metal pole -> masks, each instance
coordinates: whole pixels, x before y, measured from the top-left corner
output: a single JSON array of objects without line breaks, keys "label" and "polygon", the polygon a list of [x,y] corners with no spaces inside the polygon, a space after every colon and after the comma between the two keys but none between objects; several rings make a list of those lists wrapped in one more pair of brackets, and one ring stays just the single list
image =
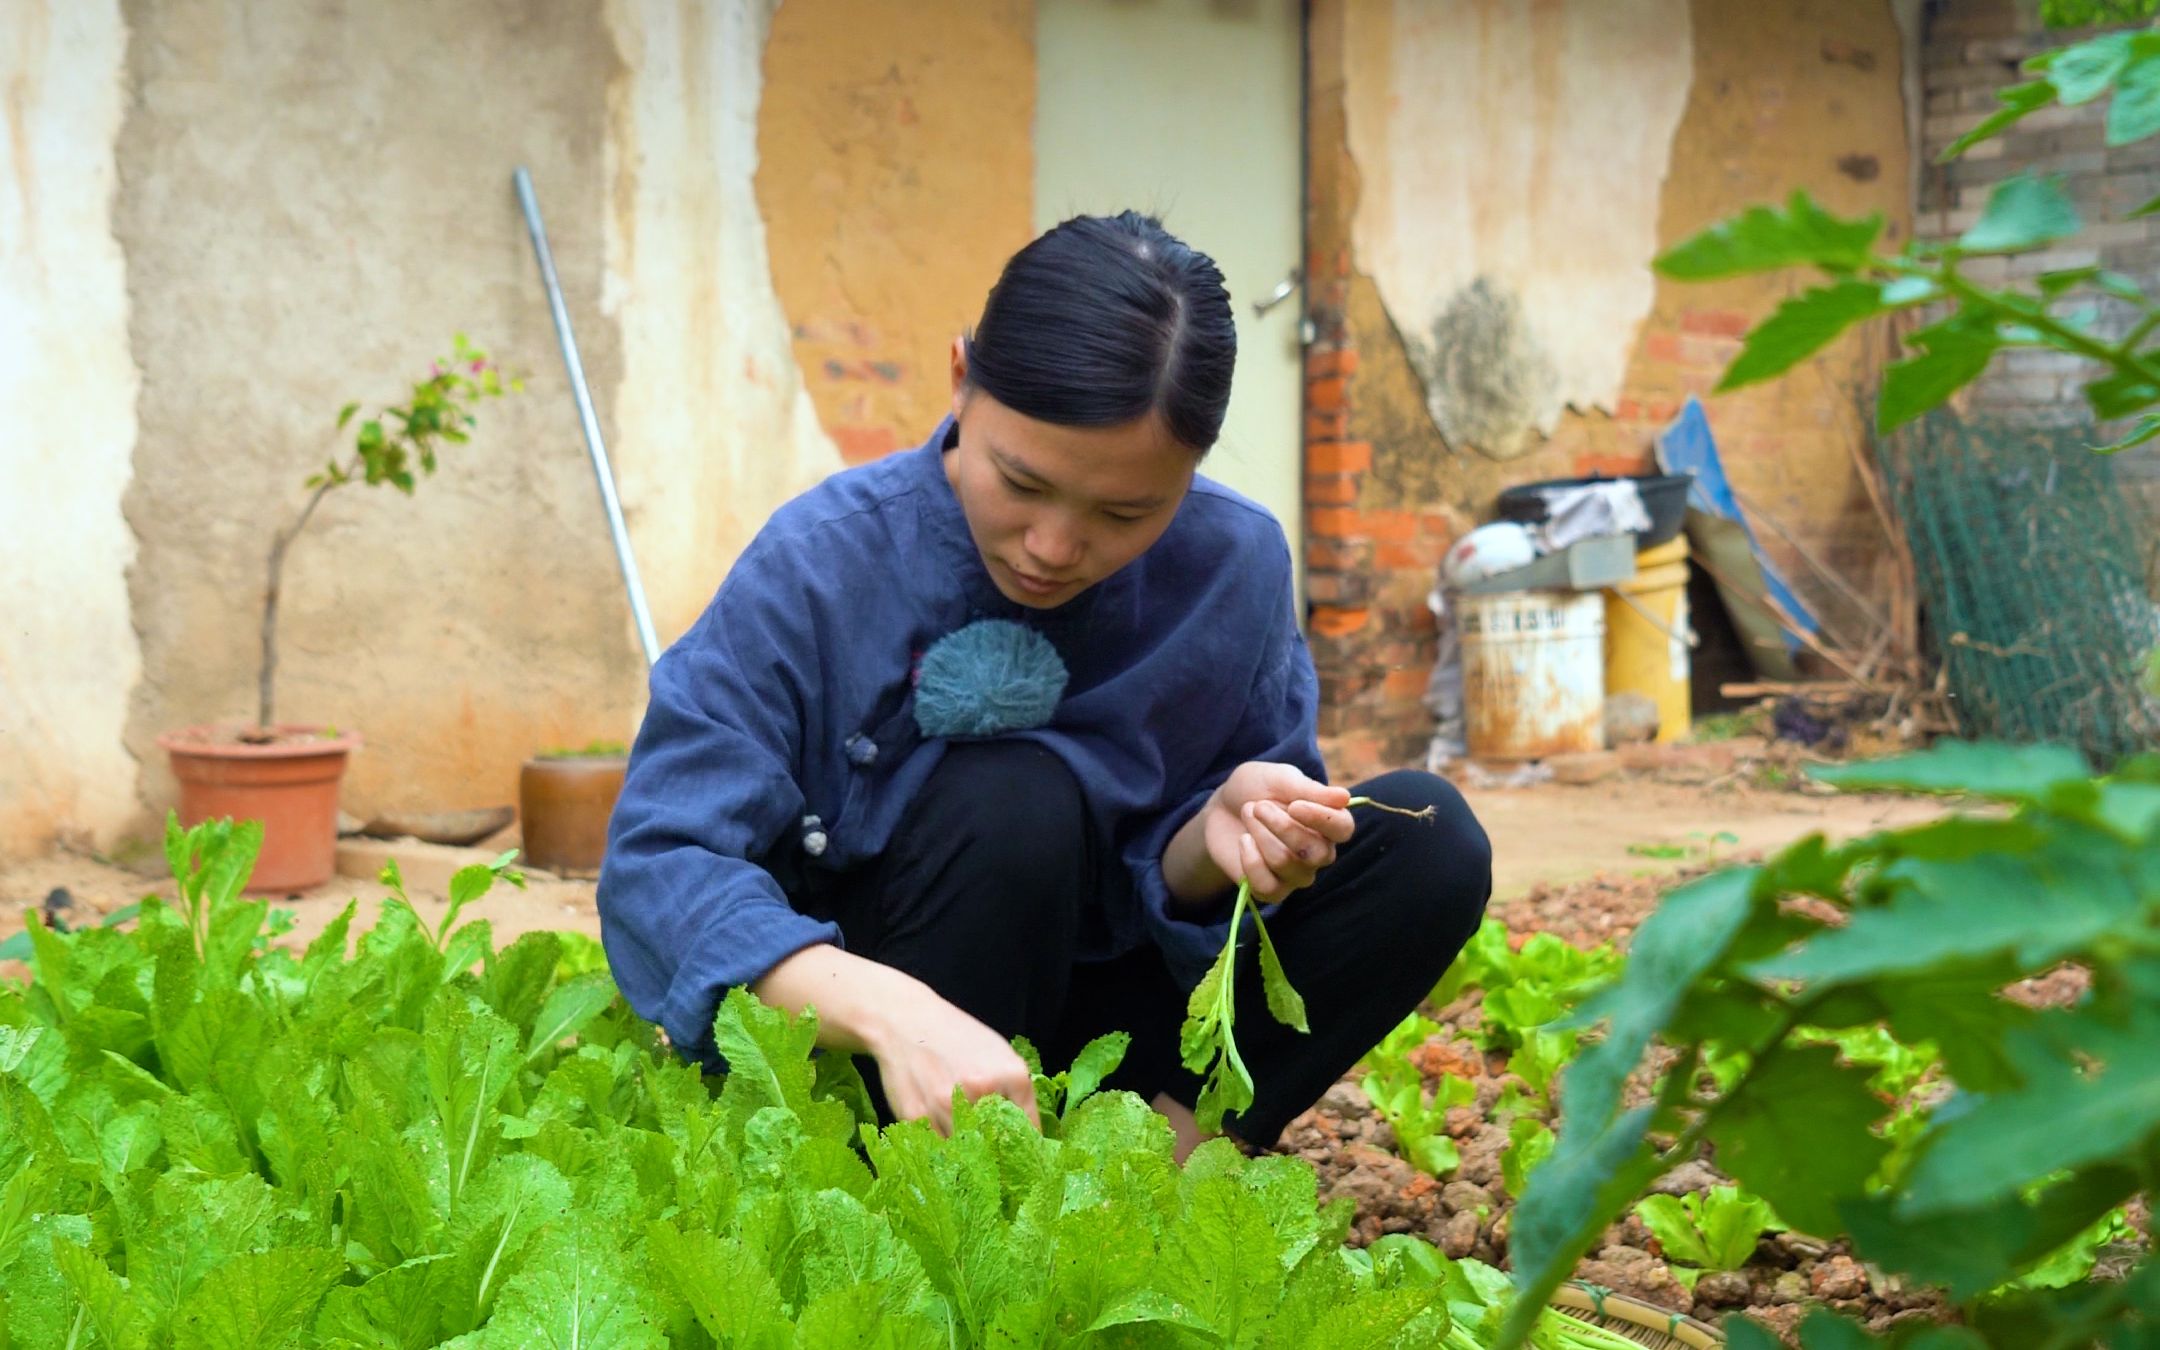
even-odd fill
[{"label": "metal pole", "polygon": [[559,283],[528,171],[522,165],[514,171],[514,182],[541,274],[612,537],[640,642],[649,666],[658,661],[659,647],[623,518],[613,476]]}]

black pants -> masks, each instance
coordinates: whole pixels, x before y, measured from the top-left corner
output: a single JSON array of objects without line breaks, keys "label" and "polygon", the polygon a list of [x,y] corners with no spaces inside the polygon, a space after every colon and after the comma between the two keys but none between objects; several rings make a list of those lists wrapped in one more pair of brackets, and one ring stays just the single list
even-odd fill
[{"label": "black pants", "polygon": [[[1131,1047],[1109,1086],[1194,1104],[1202,1082],[1179,1063],[1178,1038],[1187,997],[1152,944],[1109,961],[1079,962],[1073,952],[1084,907],[1123,901],[1130,877],[1091,819],[1078,784],[1055,754],[1026,740],[953,745],[905,815],[890,846],[872,863],[809,888],[795,903],[840,925],[850,951],[910,973],[1002,1035],[1027,1035],[1054,1073],[1094,1037],[1119,1029],[1132,1035]],[[1359,810],[1356,834],[1311,886],[1293,895],[1268,926],[1287,975],[1307,1003],[1310,1035],[1276,1023],[1267,1011],[1254,948],[1241,951],[1235,1025],[1239,1048],[1256,1084],[1256,1103],[1225,1126],[1250,1143],[1266,1145],[1426,996],[1481,920],[1490,890],[1490,849],[1485,834],[1454,787],[1432,774],[1401,770],[1361,784],[1356,793],[1408,808],[1435,807],[1431,822]],[[882,1115],[886,1109],[872,1063],[862,1063]]]}]

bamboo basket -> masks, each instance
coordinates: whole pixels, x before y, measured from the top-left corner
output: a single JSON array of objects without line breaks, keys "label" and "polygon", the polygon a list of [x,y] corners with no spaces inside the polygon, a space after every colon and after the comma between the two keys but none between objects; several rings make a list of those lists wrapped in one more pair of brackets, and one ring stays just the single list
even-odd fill
[{"label": "bamboo basket", "polygon": [[1579,1284],[1562,1285],[1550,1301],[1553,1308],[1637,1342],[1654,1350],[1722,1350],[1724,1339],[1713,1327],[1696,1319],[1626,1296]]}]

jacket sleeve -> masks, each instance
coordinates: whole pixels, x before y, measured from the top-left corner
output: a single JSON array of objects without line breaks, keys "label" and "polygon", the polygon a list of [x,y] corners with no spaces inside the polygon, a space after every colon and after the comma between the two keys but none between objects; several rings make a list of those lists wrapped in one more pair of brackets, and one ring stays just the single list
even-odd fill
[{"label": "jacket sleeve", "polygon": [[814,697],[817,663],[805,580],[784,553],[752,544],[697,624],[662,656],[651,673],[649,704],[613,815],[597,895],[603,940],[615,978],[634,1010],[663,1027],[674,1044],[695,1058],[712,1058],[712,1023],[726,989],[754,982],[795,951],[823,942],[840,943],[838,927],[797,914],[772,875],[756,864],[801,819],[805,801],[800,779],[807,700]]},{"label": "jacket sleeve", "polygon": [[1234,731],[1188,794],[1138,830],[1123,849],[1146,923],[1174,973],[1187,985],[1197,982],[1220,950],[1229,913],[1228,904],[1175,911],[1162,871],[1163,853],[1178,830],[1203,808],[1212,794],[1238,765],[1251,761],[1289,763],[1319,782],[1327,781],[1316,738],[1318,683],[1310,654],[1296,620],[1294,587],[1286,565],[1269,617],[1251,684],[1244,692],[1243,715]]}]

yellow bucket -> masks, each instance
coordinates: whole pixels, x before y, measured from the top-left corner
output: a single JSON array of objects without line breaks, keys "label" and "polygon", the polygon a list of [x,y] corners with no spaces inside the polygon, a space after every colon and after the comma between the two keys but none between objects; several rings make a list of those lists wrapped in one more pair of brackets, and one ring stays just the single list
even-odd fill
[{"label": "yellow bucket", "polygon": [[1605,695],[1632,692],[1651,698],[1659,713],[1658,742],[1674,742],[1685,738],[1691,726],[1690,671],[1690,628],[1687,602],[1688,548],[1685,535],[1637,554],[1637,575],[1608,589],[1605,598]]}]

